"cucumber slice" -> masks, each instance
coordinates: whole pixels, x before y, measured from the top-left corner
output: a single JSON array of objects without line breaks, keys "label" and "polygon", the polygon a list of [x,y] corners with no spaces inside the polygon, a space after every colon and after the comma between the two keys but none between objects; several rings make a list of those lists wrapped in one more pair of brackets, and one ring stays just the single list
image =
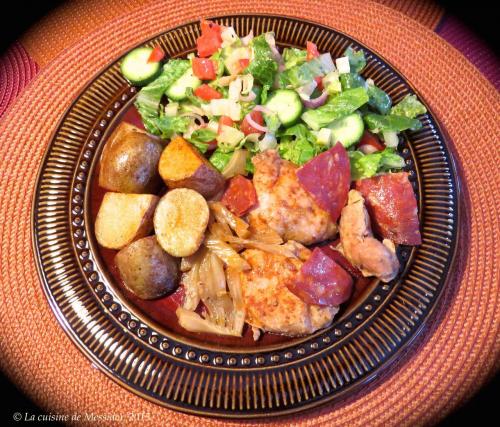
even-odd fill
[{"label": "cucumber slice", "polygon": [[364,131],[364,123],[360,114],[354,113],[336,120],[327,126],[332,131],[331,140],[334,144],[339,141],[347,148],[359,141]]},{"label": "cucumber slice", "polygon": [[297,121],[301,114],[303,108],[301,100],[297,92],[289,89],[279,89],[270,94],[265,105],[267,108],[276,113],[282,124],[286,127],[293,125]]},{"label": "cucumber slice", "polygon": [[196,89],[202,84],[201,80],[196,77],[193,73],[192,67],[189,67],[183,75],[178,79],[167,89],[166,93],[169,98],[176,101],[180,101],[186,99],[186,89],[189,88]]},{"label": "cucumber slice", "polygon": [[123,75],[132,85],[143,86],[154,80],[161,72],[161,62],[147,62],[154,48],[146,47],[142,47],[133,50],[124,57],[121,66],[121,71]]}]

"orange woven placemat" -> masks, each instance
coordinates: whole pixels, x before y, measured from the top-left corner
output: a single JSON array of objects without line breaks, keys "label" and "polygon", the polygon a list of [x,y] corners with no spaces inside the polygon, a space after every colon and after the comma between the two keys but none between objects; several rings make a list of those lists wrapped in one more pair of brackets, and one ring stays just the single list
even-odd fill
[{"label": "orange woven placemat", "polygon": [[[40,73],[11,108],[0,124],[1,143],[0,148],[0,215],[3,220],[0,228],[1,312],[0,368],[23,390],[48,412],[63,414],[91,414],[109,419],[121,417],[121,424],[126,424],[130,413],[143,414],[150,424],[191,425],[223,424],[218,420],[202,419],[161,408],[126,391],[95,369],[67,338],[48,307],[37,276],[31,248],[30,211],[36,173],[44,151],[58,122],[78,92],[104,66],[132,46],[172,26],[204,16],[250,12],[294,15],[329,25],[358,39],[393,63],[423,95],[449,132],[462,173],[464,215],[457,263],[440,303],[423,332],[394,365],[369,386],[344,401],[298,416],[268,421],[273,424],[418,425],[437,421],[470,395],[499,367],[498,244],[500,229],[497,207],[500,203],[499,153],[495,144],[500,133],[497,111],[500,106],[500,95],[463,56],[426,28],[398,12],[379,4],[355,0],[330,2],[313,0],[294,0],[284,3],[274,0],[263,3],[253,0],[228,2],[219,0],[209,2],[195,1],[151,4],[107,24],[64,51]],[[90,425],[93,417],[84,417]]]}]

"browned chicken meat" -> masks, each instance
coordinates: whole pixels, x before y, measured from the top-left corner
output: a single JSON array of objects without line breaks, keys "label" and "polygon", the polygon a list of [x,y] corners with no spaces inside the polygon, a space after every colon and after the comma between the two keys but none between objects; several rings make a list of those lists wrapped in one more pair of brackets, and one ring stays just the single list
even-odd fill
[{"label": "browned chicken meat", "polygon": [[365,276],[375,276],[385,282],[392,280],[398,272],[399,268],[399,262],[395,254],[394,244],[386,239],[383,243],[373,237],[370,223],[370,219],[361,193],[355,190],[350,190],[348,197],[348,204],[343,208],[340,220],[339,229],[341,242],[344,254],[349,261],[355,266],[359,268]]},{"label": "browned chicken meat", "polygon": [[329,214],[318,206],[314,200],[302,187],[299,183],[296,174],[297,167],[290,162],[281,159],[275,150],[268,150],[252,158],[255,169],[253,181],[258,197],[258,207],[249,213],[249,223],[258,230],[260,224],[265,224],[277,232],[286,240],[293,240],[307,245],[331,238],[337,233],[337,226],[331,219]]},{"label": "browned chicken meat", "polygon": [[271,332],[293,336],[309,334],[330,324],[333,318],[338,311],[338,307],[322,307],[305,303],[289,290],[286,285],[287,281],[292,280],[299,271],[303,262],[299,259],[286,257],[257,250],[251,249],[243,251],[242,255],[251,266],[251,270],[241,273],[241,284],[244,304],[246,311],[246,321],[253,326]]}]

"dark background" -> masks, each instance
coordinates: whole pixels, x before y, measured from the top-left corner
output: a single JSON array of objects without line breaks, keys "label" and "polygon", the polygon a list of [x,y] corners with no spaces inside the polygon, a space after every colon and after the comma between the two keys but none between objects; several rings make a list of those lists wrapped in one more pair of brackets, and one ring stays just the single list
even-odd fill
[{"label": "dark background", "polygon": [[[460,19],[473,31],[486,42],[493,51],[498,55],[498,17],[495,6],[485,0],[476,0],[472,2],[460,2],[456,0],[441,0],[437,1],[446,10]],[[9,3],[8,18],[4,17],[0,30],[0,52],[2,52],[27,29],[40,18],[62,3],[62,1],[46,0],[42,2],[34,2],[18,1]],[[464,406],[458,409],[439,425],[444,426],[490,424],[487,420],[497,419],[494,403],[499,404],[498,396],[500,396],[500,381],[498,375]],[[8,402],[2,403],[3,413],[1,419],[10,423],[14,412],[37,414],[43,413],[12,384],[4,375],[0,372],[0,390],[3,396],[8,396]]]}]

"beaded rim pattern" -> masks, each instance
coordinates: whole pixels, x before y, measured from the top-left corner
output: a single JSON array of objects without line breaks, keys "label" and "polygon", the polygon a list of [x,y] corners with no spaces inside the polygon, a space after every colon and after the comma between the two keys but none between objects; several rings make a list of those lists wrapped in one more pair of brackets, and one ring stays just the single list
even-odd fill
[{"label": "beaded rim pattern", "polygon": [[[420,131],[408,133],[401,141],[402,153],[418,197],[423,243],[419,248],[402,248],[398,254],[405,265],[402,274],[390,284],[378,284],[358,308],[346,318],[311,336],[269,348],[235,350],[231,348],[217,349],[188,341],[164,331],[136,312],[116,293],[99,257],[89,217],[89,180],[106,136],[114,120],[133,99],[135,92],[119,74],[119,58],[91,81],[69,109],[56,131],[40,169],[33,209],[34,245],[47,297],[60,322],[78,346],[119,383],[153,401],[188,412],[229,417],[273,415],[294,412],[328,401],[369,380],[415,337],[430,314],[440,295],[455,253],[459,222],[458,183],[452,158],[438,124],[430,112],[420,118],[424,126]],[[371,78],[397,102],[414,89],[385,61],[352,38],[326,27],[297,19],[263,15],[235,16],[216,19],[224,24],[234,25],[238,33],[274,31],[281,46],[304,46],[306,39],[315,42],[321,51],[330,51],[336,57],[349,45],[366,50],[368,63],[364,74]],[[182,56],[193,50],[199,32],[197,23],[188,23],[161,34],[144,44],[160,44],[170,57]]]}]

